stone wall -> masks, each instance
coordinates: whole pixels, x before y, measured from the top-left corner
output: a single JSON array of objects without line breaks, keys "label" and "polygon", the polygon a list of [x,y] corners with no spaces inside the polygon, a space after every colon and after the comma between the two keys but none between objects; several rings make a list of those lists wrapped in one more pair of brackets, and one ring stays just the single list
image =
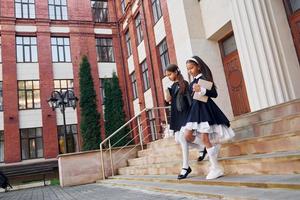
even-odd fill
[{"label": "stone wall", "polygon": [[[100,151],[96,150],[92,151],[77,153],[63,155],[59,155],[58,159],[59,169],[59,174],[60,184],[62,187],[86,184],[95,182],[103,178]],[[127,160],[131,158],[136,158],[138,153],[136,152],[140,150],[140,146],[134,148],[134,146],[130,146],[123,149],[117,148],[112,149],[112,154],[114,169],[114,174],[116,174],[118,168],[127,166]],[[109,151],[103,151],[105,174],[106,178],[107,177],[112,175],[111,163]]]}]

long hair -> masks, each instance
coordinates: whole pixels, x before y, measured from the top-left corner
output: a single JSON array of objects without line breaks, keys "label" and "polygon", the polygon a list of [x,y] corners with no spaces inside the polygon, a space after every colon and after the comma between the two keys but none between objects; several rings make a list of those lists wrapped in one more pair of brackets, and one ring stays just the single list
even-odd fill
[{"label": "long hair", "polygon": [[179,85],[179,90],[180,94],[183,94],[185,92],[187,85],[186,85],[183,77],[180,71],[178,66],[175,64],[169,64],[166,69],[166,71],[172,72],[173,73],[177,73],[177,78]]},{"label": "long hair", "polygon": [[[185,62],[188,63],[192,63],[196,65],[199,69],[203,76],[205,80],[209,81],[214,82],[213,77],[211,71],[208,66],[201,58],[197,56],[193,56],[192,59],[189,59]],[[193,60],[194,59],[198,62],[196,62]]]}]

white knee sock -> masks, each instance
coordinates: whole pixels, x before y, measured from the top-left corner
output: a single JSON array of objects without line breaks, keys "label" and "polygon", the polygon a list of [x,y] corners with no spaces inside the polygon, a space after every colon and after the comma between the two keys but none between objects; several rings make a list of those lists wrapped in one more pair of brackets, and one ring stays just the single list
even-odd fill
[{"label": "white knee sock", "polygon": [[[182,168],[183,168],[187,169],[189,166],[189,160],[188,162],[189,156],[189,145],[185,138],[183,134],[179,137],[179,139],[182,151]],[[183,170],[182,170],[181,174],[183,174],[187,171]]]}]

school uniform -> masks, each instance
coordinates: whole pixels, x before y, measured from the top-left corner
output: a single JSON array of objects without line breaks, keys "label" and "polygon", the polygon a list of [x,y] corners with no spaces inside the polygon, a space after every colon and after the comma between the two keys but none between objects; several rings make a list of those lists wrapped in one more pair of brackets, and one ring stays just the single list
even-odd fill
[{"label": "school uniform", "polygon": [[184,137],[184,133],[186,122],[189,113],[191,102],[192,104],[192,99],[191,94],[189,89],[189,85],[187,81],[185,81],[186,87],[186,91],[182,94],[181,95],[180,90],[178,82],[173,83],[173,84],[169,90],[170,94],[172,98],[171,105],[171,111],[170,130],[174,130],[176,143],[180,144],[182,149],[182,165],[183,171],[178,175],[178,179],[182,179],[181,178],[186,171],[191,172],[188,159],[189,157],[189,149],[190,147],[199,149],[203,150],[203,146],[201,146],[197,144],[192,143],[188,143]]},{"label": "school uniform", "polygon": [[[207,133],[209,138],[210,142],[213,146],[206,149],[209,157],[210,167],[209,172],[206,177],[206,179],[214,179],[224,175],[224,171],[220,165],[217,160],[220,148],[220,144],[229,140],[234,137],[234,133],[230,126],[230,122],[224,114],[211,98],[215,98],[218,96],[215,85],[213,85],[210,91],[206,89],[201,87],[200,94],[208,97],[207,103],[193,99],[187,119],[187,122],[185,128],[187,130],[197,130],[193,132],[195,136],[195,141],[200,139],[196,134]],[[205,80],[202,74],[198,74],[190,84],[189,89],[192,92],[193,84],[198,83],[199,79]]]},{"label": "school uniform", "polygon": [[[208,96],[207,102],[204,102],[193,99],[187,118],[186,129],[189,130],[197,130],[198,133],[209,133],[209,138],[211,143],[221,143],[226,141],[230,139],[234,136],[234,133],[230,127],[230,122],[224,114],[211,98],[216,98],[218,95],[215,85],[213,85],[211,90],[208,90],[202,87],[200,93],[204,96]],[[201,73],[194,78],[194,79],[189,86],[189,90],[192,92],[193,84],[198,83],[199,79],[204,79]]]},{"label": "school uniform", "polygon": [[179,83],[175,81],[169,90],[169,91],[172,98],[171,103],[171,112],[170,129],[176,132],[180,131],[180,130],[184,125],[185,127],[187,117],[189,112],[189,108],[192,100],[189,92],[188,83],[189,82],[185,81],[186,86],[186,90],[182,95],[180,92]]}]

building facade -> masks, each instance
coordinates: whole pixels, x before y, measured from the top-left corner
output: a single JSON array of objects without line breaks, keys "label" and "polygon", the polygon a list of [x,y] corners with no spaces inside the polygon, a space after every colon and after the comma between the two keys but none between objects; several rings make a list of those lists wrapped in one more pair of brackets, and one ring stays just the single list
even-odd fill
[{"label": "building facade", "polygon": [[[79,67],[82,56],[88,55],[98,101],[98,109],[101,114],[101,135],[104,139],[103,79],[111,78],[113,71],[117,73],[123,94],[124,110],[128,120],[146,108],[165,106],[163,92],[171,83],[164,75],[164,71],[169,62],[178,64],[185,78],[189,80],[185,64],[186,59],[193,55],[198,55],[210,66],[220,95],[215,101],[223,109],[230,119],[242,114],[255,111],[298,98],[300,98],[300,68],[299,64],[300,52],[300,4],[298,0],[175,0],[88,0],[84,1],[72,0],[1,0],[0,7],[1,27],[0,100],[0,163],[25,162],[27,160],[56,158],[58,154],[66,152],[63,146],[66,141],[68,152],[80,152],[81,140],[79,128],[80,116],[80,109],[66,108],[67,137],[65,142],[63,135],[63,120],[60,110],[53,111],[46,102],[52,91],[71,89],[79,96]],[[150,119],[159,118],[163,113],[149,111],[141,116]],[[157,139],[157,135],[153,134],[150,130],[146,141]]]}]

